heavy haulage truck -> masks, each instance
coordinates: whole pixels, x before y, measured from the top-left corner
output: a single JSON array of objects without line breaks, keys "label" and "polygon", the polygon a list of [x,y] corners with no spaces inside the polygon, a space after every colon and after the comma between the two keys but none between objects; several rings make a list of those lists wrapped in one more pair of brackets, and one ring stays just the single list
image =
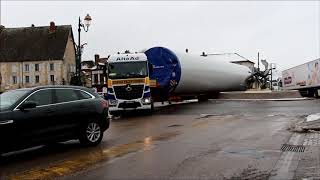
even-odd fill
[{"label": "heavy haulage truck", "polygon": [[108,71],[109,75],[108,82],[108,96],[110,113],[113,114],[123,110],[137,110],[142,109],[152,111],[154,107],[153,102],[161,102],[169,100],[184,100],[197,98],[200,100],[209,98],[222,91],[234,91],[246,89],[246,80],[251,74],[250,68],[225,61],[208,56],[192,55],[188,53],[180,53],[176,51],[172,51],[163,47],[154,47],[139,53],[132,53],[116,54],[109,57],[108,62]]},{"label": "heavy haulage truck", "polygon": [[320,59],[316,59],[316,60],[311,61],[294,67],[286,70],[282,71],[282,79],[283,89],[286,90],[299,90],[301,96],[306,97],[319,97],[320,93]]}]

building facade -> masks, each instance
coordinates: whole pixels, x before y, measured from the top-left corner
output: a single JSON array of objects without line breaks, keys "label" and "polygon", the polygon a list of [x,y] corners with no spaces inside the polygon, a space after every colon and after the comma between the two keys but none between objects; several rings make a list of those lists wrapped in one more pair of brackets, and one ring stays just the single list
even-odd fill
[{"label": "building facade", "polygon": [[100,94],[106,94],[107,92],[107,71],[108,73],[107,67],[107,63],[109,56],[105,58],[101,58],[97,53],[94,57],[94,60],[90,60],[82,61],[81,64],[81,69],[82,75],[84,78],[85,86],[92,88],[97,92]]},{"label": "building facade", "polygon": [[40,86],[40,85],[69,84],[72,76],[75,74],[75,67],[76,53],[71,25],[56,26],[52,21],[49,26],[34,27],[36,26],[17,28],[5,28],[2,26],[0,30],[0,91],[27,87]]}]

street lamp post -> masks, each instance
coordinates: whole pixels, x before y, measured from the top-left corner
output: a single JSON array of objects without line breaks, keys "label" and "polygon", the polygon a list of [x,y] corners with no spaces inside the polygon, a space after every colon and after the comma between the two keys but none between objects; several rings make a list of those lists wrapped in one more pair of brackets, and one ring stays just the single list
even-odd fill
[{"label": "street lamp post", "polygon": [[90,15],[88,14],[87,14],[84,19],[84,23],[82,23],[80,18],[79,16],[78,27],[78,44],[76,50],[77,51],[76,54],[76,75],[78,83],[79,84],[81,85],[81,60],[82,50],[84,45],[81,45],[81,39],[80,41],[81,35],[81,29],[82,27],[85,32],[88,32],[90,24],[91,24],[92,19]]},{"label": "street lamp post", "polygon": [[271,73],[269,74],[271,75],[270,80],[271,78],[270,83],[270,89],[272,92],[273,88],[272,75],[273,70],[277,68],[273,67],[273,63],[270,64],[271,68],[270,66]]}]

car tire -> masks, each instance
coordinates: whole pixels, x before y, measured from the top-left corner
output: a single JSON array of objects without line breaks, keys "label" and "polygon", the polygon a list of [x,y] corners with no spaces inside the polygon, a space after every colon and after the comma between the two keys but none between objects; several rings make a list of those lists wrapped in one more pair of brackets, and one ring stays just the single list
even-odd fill
[{"label": "car tire", "polygon": [[89,121],[81,128],[79,140],[82,145],[87,146],[94,146],[99,145],[103,138],[103,131],[102,127],[100,123],[96,121]]}]

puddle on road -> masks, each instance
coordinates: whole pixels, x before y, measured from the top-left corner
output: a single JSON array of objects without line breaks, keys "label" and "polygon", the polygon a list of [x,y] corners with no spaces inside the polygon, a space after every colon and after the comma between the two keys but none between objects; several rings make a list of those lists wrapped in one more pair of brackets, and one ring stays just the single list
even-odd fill
[{"label": "puddle on road", "polygon": [[257,150],[258,149],[243,147],[228,147],[230,148],[226,148],[223,150],[221,152],[229,154],[242,156],[251,157],[256,159],[260,159],[265,158],[265,157],[264,153]]},{"label": "puddle on road", "polygon": [[106,162],[112,160],[116,158],[125,156],[126,154],[137,152],[141,150],[150,150],[151,147],[156,145],[156,142],[169,140],[179,135],[179,132],[170,132],[162,134],[156,136],[146,137],[142,140],[116,146],[104,149],[95,150],[87,152],[87,153],[69,160],[49,166],[50,167],[43,168],[29,169],[28,171],[17,173],[8,177],[8,179],[12,180],[31,179],[51,179],[63,176],[77,172],[85,170],[91,166],[96,164],[100,162]]},{"label": "puddle on road", "polygon": [[220,122],[223,122],[223,120],[229,119],[235,116],[236,115],[228,114],[200,114],[200,117],[195,118],[196,120],[192,123],[192,127],[207,127],[209,123],[215,122],[216,124],[218,121],[215,120],[221,120]]},{"label": "puddle on road", "polygon": [[197,119],[204,119],[212,117],[219,117],[217,116],[225,117],[234,116],[231,114],[200,114],[200,117],[196,118]]}]

